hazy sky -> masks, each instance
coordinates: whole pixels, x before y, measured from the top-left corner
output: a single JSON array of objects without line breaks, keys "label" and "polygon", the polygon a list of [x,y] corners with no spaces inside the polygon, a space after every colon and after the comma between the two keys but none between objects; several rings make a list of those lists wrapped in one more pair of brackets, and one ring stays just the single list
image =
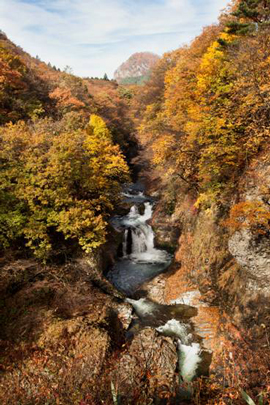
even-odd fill
[{"label": "hazy sky", "polygon": [[219,11],[227,5],[228,0],[0,0],[0,27],[8,36],[11,40],[33,56],[37,55],[43,60],[63,69],[67,65],[71,66],[75,74],[82,76],[103,76],[105,72],[112,78],[114,70],[134,52],[150,51],[160,54],[178,47],[183,44],[188,42],[201,32],[202,27],[217,21]]}]

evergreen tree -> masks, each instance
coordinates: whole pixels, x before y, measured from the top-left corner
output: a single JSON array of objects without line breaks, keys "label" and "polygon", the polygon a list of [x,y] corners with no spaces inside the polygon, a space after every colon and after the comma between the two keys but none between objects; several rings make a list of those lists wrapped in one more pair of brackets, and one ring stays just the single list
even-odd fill
[{"label": "evergreen tree", "polygon": [[270,0],[240,0],[237,9],[231,14],[238,19],[228,23],[229,33],[236,34],[244,35],[248,33],[264,27],[270,24]]}]

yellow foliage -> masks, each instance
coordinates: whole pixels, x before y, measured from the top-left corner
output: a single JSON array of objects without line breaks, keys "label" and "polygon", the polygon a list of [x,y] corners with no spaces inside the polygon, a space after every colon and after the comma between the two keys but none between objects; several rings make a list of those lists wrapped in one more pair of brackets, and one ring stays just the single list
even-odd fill
[{"label": "yellow foliage", "polygon": [[92,114],[90,118],[89,125],[87,126],[87,130],[88,134],[98,141],[103,139],[105,140],[112,141],[111,135],[103,119],[100,117],[94,114]]},{"label": "yellow foliage", "polygon": [[221,27],[210,27],[188,47],[184,47],[172,54],[173,65],[169,67],[165,75],[165,89],[154,102],[146,106],[142,124],[140,128],[140,137],[146,146],[152,148],[153,156],[152,160],[155,165],[165,167],[167,172],[173,173],[199,192],[196,206],[207,207],[217,201],[222,203],[225,195],[232,191],[240,174],[251,159],[262,147],[266,147],[270,132],[269,125],[269,105],[270,97],[269,76],[270,72],[269,55],[269,46],[270,30],[264,30],[263,34],[259,32],[243,39]]},{"label": "yellow foliage", "polygon": [[[49,120],[35,121],[35,125],[29,126],[25,123],[10,124],[0,129],[0,158],[3,164],[0,173],[0,241],[4,248],[21,235],[25,238],[27,246],[31,248],[37,257],[46,259],[53,249],[55,244],[59,238],[73,240],[88,252],[104,243],[106,234],[107,217],[118,200],[121,184],[129,179],[128,172],[128,167],[117,145],[113,145],[111,135],[103,120],[97,116],[93,116],[87,129],[72,130],[64,129],[60,132],[52,131],[54,124]],[[11,229],[7,234],[6,229]]]},{"label": "yellow foliage", "polygon": [[159,138],[153,143],[152,148],[154,152],[154,156],[153,161],[156,165],[163,165],[169,158],[171,154],[171,150],[174,146],[175,142],[174,137],[170,135],[165,135]]}]

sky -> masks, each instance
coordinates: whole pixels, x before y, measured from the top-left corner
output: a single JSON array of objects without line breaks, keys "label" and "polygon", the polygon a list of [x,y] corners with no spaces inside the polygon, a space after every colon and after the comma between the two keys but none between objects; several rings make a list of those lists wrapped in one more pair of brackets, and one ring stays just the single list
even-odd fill
[{"label": "sky", "polygon": [[33,56],[38,55],[45,63],[49,62],[62,70],[68,65],[72,68],[74,74],[84,77],[102,77],[106,72],[111,79],[115,70],[134,53],[148,51],[161,55],[166,52],[188,43],[201,32],[203,27],[216,22],[220,12],[227,4],[229,0],[0,0],[0,29],[5,32],[10,39]]}]

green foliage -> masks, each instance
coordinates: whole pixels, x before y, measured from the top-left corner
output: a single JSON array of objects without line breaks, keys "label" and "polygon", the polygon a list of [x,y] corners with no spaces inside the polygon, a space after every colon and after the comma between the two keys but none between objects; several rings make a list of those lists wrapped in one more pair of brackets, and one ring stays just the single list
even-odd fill
[{"label": "green foliage", "polygon": [[149,79],[150,75],[148,74],[149,75],[144,75],[136,77],[130,77],[122,79],[121,80],[121,84],[124,85],[138,85],[140,86],[146,83]]},{"label": "green foliage", "polygon": [[262,29],[269,26],[270,20],[270,0],[241,0],[237,5],[237,9],[231,14],[236,17],[236,19],[228,22],[229,32],[234,34],[243,35],[253,32],[259,29]]},{"label": "green foliage", "polygon": [[42,259],[46,259],[52,251],[57,240],[61,236],[67,240],[73,240],[88,252],[104,243],[106,234],[106,219],[117,201],[121,183],[128,180],[128,168],[118,146],[113,145],[110,132],[101,118],[93,114],[86,129],[70,129],[70,119],[60,125],[49,120],[35,121],[31,126],[21,122],[2,127],[0,131],[0,158],[1,162],[0,181],[0,241],[3,248],[7,247],[23,235],[28,247],[33,250],[35,255]]}]

